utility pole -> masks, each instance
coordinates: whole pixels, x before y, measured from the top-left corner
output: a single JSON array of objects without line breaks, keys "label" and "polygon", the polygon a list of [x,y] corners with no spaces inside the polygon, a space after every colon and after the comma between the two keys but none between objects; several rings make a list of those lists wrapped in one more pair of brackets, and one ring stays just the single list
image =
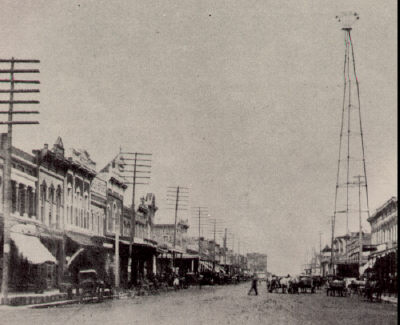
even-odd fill
[{"label": "utility pole", "polygon": [[198,251],[199,259],[198,268],[198,272],[200,272],[200,265],[201,249],[200,239],[201,235],[201,211],[199,206],[199,210],[198,219],[199,217],[198,224],[199,228],[198,229],[199,233],[198,240]]},{"label": "utility pole", "polygon": [[216,219],[214,219],[214,236],[213,241],[214,239],[213,248],[214,248],[213,251],[213,272],[215,271],[215,267],[216,251]]},{"label": "utility pole", "polygon": [[[121,150],[119,155],[120,161],[120,168],[121,175],[124,179],[125,183],[132,185],[132,206],[130,232],[129,252],[128,263],[128,282],[130,286],[136,283],[136,277],[134,263],[134,246],[135,230],[136,220],[135,203],[136,185],[148,185],[151,178],[149,175],[145,176],[146,174],[150,174],[151,162],[152,153],[124,152]],[[132,182],[128,181],[132,178]],[[143,181],[137,181],[138,179]]]},{"label": "utility pole", "polygon": [[120,227],[118,227],[117,220],[117,218],[114,219],[115,239],[115,275],[114,273],[115,279],[115,289],[117,292],[115,293],[118,293],[120,285],[120,267],[119,248],[119,239]]},{"label": "utility pole", "polygon": [[361,179],[364,177],[361,175],[355,176],[356,180],[357,178],[359,197],[359,271],[362,265],[362,254],[363,250],[362,231],[362,218],[361,213],[362,215],[361,204],[361,183],[362,185]]},{"label": "utility pole", "polygon": [[236,258],[234,250],[234,246],[235,240],[234,234],[232,234],[232,273],[234,268],[235,270],[236,268]]},{"label": "utility pole", "polygon": [[[167,202],[173,200],[174,207],[169,207],[168,209],[175,209],[174,222],[174,231],[173,242],[172,263],[172,268],[175,273],[175,267],[176,241],[177,229],[178,215],[178,211],[186,211],[188,207],[187,205],[189,197],[188,194],[188,188],[186,187],[176,186],[178,187],[168,187],[167,194]],[[183,201],[184,205],[181,205]]]},{"label": "utility pole", "polygon": [[173,252],[173,256],[172,263],[174,269],[175,267],[175,255],[176,239],[176,235],[177,219],[179,203],[179,187],[178,185],[176,192],[176,200],[175,211],[174,226],[174,230],[173,247],[174,251]]},{"label": "utility pole", "polygon": [[[206,207],[202,207],[198,206],[200,207],[192,207],[193,211],[193,212],[197,210],[198,214],[197,219],[198,217],[198,253],[199,257],[198,262],[198,270],[197,268],[198,273],[200,273],[200,269],[201,253],[201,244],[200,240],[201,236],[201,220],[206,217],[201,215],[204,213],[208,213],[208,208]],[[196,218],[195,216],[194,218]]]},{"label": "utility pole", "polygon": [[334,261],[333,257],[334,255],[334,246],[333,248],[334,240],[334,232],[335,220],[335,216],[332,216],[332,221],[331,238],[331,265],[332,275],[335,275]]},{"label": "utility pole", "polygon": [[319,264],[318,262],[319,266],[319,274],[322,275],[321,265],[322,257],[322,253],[321,238],[322,233],[323,232],[319,231]]},{"label": "utility pole", "polygon": [[15,64],[36,64],[41,62],[38,60],[25,60],[10,58],[12,59],[0,59],[0,63],[9,64],[10,68],[4,69],[0,69],[0,74],[9,74],[9,79],[0,79],[0,83],[10,83],[9,89],[1,89],[0,93],[10,94],[8,100],[0,100],[0,104],[8,104],[8,111],[0,111],[0,114],[8,114],[8,121],[0,121],[0,125],[7,125],[7,137],[4,150],[4,172],[3,176],[4,180],[3,199],[3,266],[1,291],[4,301],[7,301],[8,295],[9,269],[10,255],[10,238],[12,198],[11,173],[12,167],[12,125],[19,125],[39,124],[39,121],[13,121],[13,114],[38,114],[38,111],[28,111],[22,110],[14,111],[14,104],[39,104],[38,100],[18,100],[14,99],[14,94],[19,93],[38,93],[39,89],[16,89],[15,84],[40,84],[39,80],[14,80],[15,74],[25,74],[39,73],[39,69],[15,69]]},{"label": "utility pole", "polygon": [[224,239],[224,263],[226,267],[227,257],[227,228],[225,228]]}]

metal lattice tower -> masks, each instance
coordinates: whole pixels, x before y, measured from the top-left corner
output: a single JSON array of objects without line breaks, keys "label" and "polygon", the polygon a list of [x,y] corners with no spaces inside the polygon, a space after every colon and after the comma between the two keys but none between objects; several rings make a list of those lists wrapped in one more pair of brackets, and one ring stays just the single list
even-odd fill
[{"label": "metal lattice tower", "polygon": [[[352,230],[362,231],[360,219],[366,220],[369,216],[369,209],[367,179],[364,143],[361,114],[359,83],[356,72],[355,59],[353,43],[351,36],[352,26],[359,18],[358,14],[354,12],[345,12],[335,17],[341,25],[344,32],[345,53],[343,73],[344,83],[340,135],[339,151],[333,220],[332,231],[332,246],[333,244],[334,232],[349,235]],[[362,196],[358,195],[360,186],[364,192]]]}]

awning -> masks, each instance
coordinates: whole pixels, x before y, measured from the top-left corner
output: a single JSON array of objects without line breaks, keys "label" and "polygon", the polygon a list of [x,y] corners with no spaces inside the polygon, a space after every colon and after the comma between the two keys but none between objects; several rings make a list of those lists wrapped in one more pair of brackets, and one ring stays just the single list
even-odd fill
[{"label": "awning", "polygon": [[96,243],[91,240],[91,238],[86,235],[76,233],[68,232],[67,235],[71,240],[77,243],[82,246],[92,246],[94,247],[99,246]]},{"label": "awning", "polygon": [[182,249],[175,247],[176,248],[171,248],[168,250],[172,253],[174,252],[180,254],[184,254],[184,251]]},{"label": "awning", "polygon": [[226,273],[224,269],[219,265],[216,264],[215,266],[215,270],[216,272],[220,272],[224,274]]},{"label": "awning", "polygon": [[[150,247],[156,248],[158,246],[155,244],[150,240],[137,237],[134,237],[134,245],[136,245]],[[119,242],[123,244],[130,245],[130,240],[121,239],[120,237]]]},{"label": "awning", "polygon": [[206,261],[200,261],[200,265],[205,269],[211,271],[212,271],[213,268],[211,263]]},{"label": "awning", "polygon": [[50,262],[57,263],[56,259],[40,241],[38,237],[26,235],[19,233],[11,232],[10,234],[11,238],[14,242],[18,249],[19,253],[23,256],[32,264],[42,264],[46,262]]},{"label": "awning", "polygon": [[157,252],[164,254],[167,254],[168,252],[168,250],[161,247],[157,247]]},{"label": "awning", "polygon": [[185,259],[197,259],[200,257],[196,254],[191,254],[185,253],[180,257],[178,258]]}]

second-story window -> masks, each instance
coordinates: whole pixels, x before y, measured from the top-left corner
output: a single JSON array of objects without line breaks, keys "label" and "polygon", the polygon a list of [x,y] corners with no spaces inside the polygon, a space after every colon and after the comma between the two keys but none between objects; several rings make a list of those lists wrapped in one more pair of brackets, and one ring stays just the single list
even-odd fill
[{"label": "second-story window", "polygon": [[47,187],[45,183],[44,182],[41,186],[40,197],[40,217],[42,222],[46,221],[45,220],[45,204],[47,192]]},{"label": "second-story window", "polygon": [[15,213],[17,209],[17,185],[15,181],[11,181],[12,195],[12,212]]},{"label": "second-story window", "polygon": [[56,196],[56,226],[59,230],[60,226],[60,221],[61,201],[61,190],[60,186],[57,187]]},{"label": "second-story window", "polygon": [[107,205],[106,219],[107,225],[107,231],[112,232],[113,230],[113,217],[111,211],[110,205]]},{"label": "second-story window", "polygon": [[49,189],[49,195],[48,199],[49,205],[49,224],[50,226],[54,226],[54,219],[53,221],[54,215],[53,207],[54,199],[54,188],[52,185]]}]

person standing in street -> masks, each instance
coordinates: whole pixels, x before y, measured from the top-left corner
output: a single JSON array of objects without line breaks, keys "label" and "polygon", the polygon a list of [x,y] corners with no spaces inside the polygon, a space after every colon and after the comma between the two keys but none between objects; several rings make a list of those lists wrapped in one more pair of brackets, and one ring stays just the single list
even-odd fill
[{"label": "person standing in street", "polygon": [[251,287],[248,293],[249,296],[254,289],[255,295],[258,295],[257,284],[258,280],[257,278],[257,274],[255,273],[254,272],[251,283]]},{"label": "person standing in street", "polygon": [[174,275],[173,286],[176,292],[179,288],[180,282],[179,283],[179,278],[177,274]]}]

